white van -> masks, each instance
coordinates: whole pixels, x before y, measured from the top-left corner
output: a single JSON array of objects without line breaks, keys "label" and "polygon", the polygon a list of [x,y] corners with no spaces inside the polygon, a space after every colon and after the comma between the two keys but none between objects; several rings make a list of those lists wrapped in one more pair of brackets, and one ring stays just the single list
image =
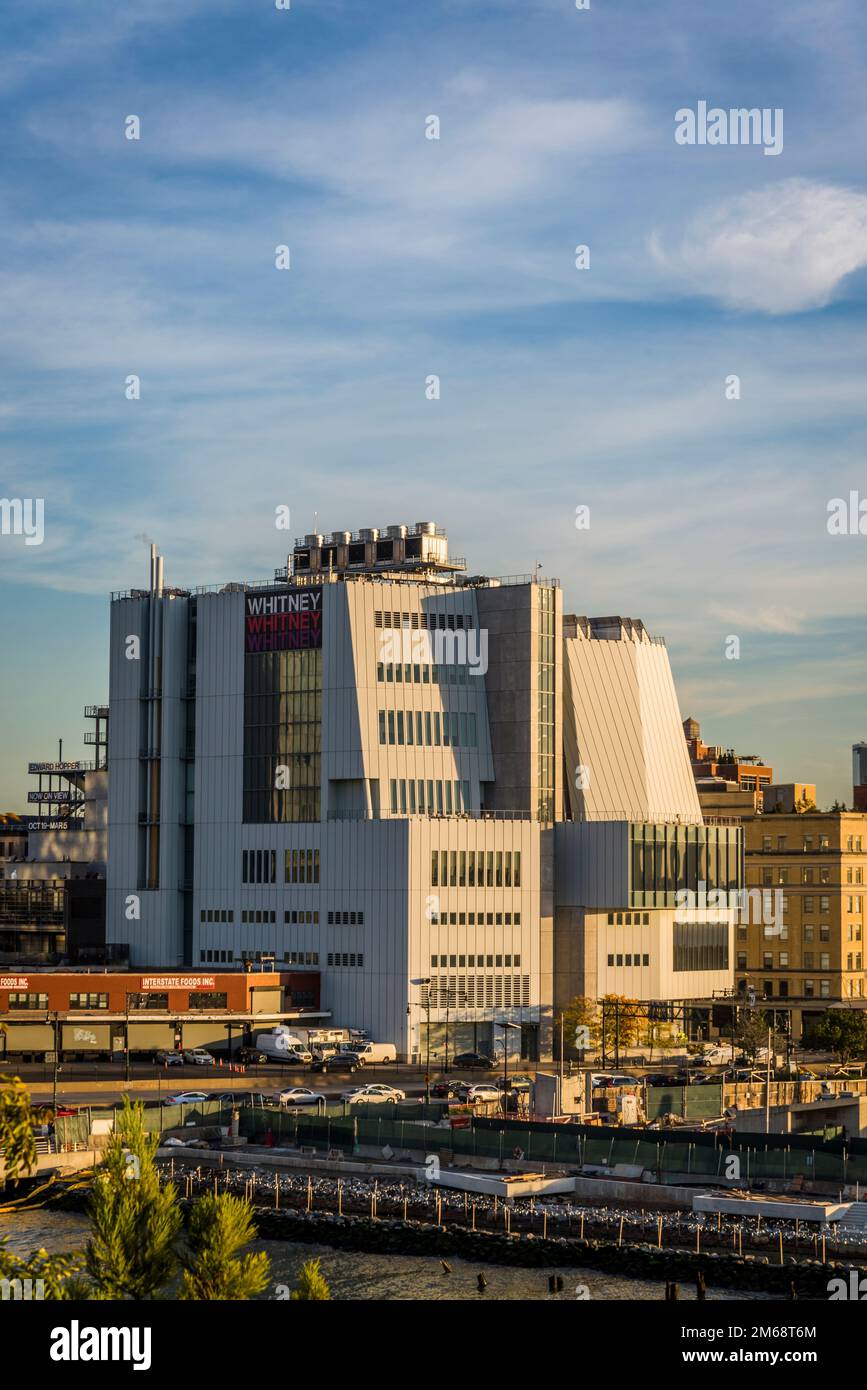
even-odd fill
[{"label": "white van", "polygon": [[367,1042],[359,1044],[352,1049],[363,1064],[396,1062],[396,1046],[391,1044]]}]

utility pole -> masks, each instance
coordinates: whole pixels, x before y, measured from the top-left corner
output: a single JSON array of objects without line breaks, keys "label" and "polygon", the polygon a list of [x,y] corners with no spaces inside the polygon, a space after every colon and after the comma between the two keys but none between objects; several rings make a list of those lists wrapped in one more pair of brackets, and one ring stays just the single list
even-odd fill
[{"label": "utility pole", "polygon": [[56,1116],[57,1103],[58,1069],[59,1071],[58,1059],[59,1055],[58,1048],[58,1016],[56,1011],[53,1016],[54,1049],[53,1054],[54,1059],[53,1068],[53,1099],[52,1104]]},{"label": "utility pole", "polygon": [[562,1094],[562,1085],[564,1077],[564,1038],[565,1016],[564,1012],[561,1012],[560,1029],[560,1045],[559,1068],[559,1076],[561,1091]]},{"label": "utility pole", "polygon": [[765,1111],[765,1132],[770,1133],[769,1115],[770,1109],[771,1060],[772,1028],[768,1026],[766,1082]]}]

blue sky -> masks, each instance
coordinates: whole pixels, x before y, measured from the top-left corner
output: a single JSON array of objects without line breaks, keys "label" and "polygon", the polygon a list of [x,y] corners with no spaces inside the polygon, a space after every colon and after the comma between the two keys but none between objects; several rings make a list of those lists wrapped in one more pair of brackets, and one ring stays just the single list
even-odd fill
[{"label": "blue sky", "polygon": [[[593,0],[585,13],[568,0],[443,0],[435,5],[298,0],[281,12],[268,0],[88,0],[76,6],[12,0],[4,7],[0,83],[4,157],[0,174],[0,497],[45,498],[45,543],[0,534],[0,810],[23,806],[27,759],[81,753],[82,705],[106,698],[108,592],[145,582],[148,538],[165,552],[167,582],[185,585],[267,575],[286,558],[274,508],[289,505],[295,533],[374,525],[434,518],[477,573],[529,572],[537,561],[563,584],[567,611],[637,615],[668,640],[682,710],[700,719],[706,739],[764,755],[782,779],[817,781],[821,800],[850,799],[850,743],[867,736],[864,537],[827,534],[828,500],[867,488],[864,460],[867,363],[866,10],[862,0],[740,0],[709,6],[690,0]],[[674,112],[698,104],[783,108],[784,152],[773,158],[754,146],[678,146]],[[290,246],[291,271],[275,270],[274,246]],[[590,245],[590,269],[575,269],[575,245]],[[123,137],[128,114],[141,118],[141,140]],[[740,636],[741,660],[724,659],[728,635]],[[141,377],[141,400],[125,399],[128,375]],[[428,375],[441,376],[441,399],[425,399]],[[577,505],[590,506],[590,529],[575,530]],[[728,375],[741,377],[741,399],[725,399]],[[425,140],[425,119],[440,117],[440,140]]]}]

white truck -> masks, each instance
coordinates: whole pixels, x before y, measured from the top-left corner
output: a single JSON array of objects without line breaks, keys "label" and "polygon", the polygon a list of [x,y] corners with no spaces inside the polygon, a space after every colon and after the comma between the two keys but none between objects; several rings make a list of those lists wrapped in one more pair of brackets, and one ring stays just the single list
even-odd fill
[{"label": "white truck", "polygon": [[395,1062],[397,1057],[396,1045],[388,1043],[377,1043],[369,1041],[352,1045],[346,1045],[340,1050],[353,1052],[362,1064],[369,1064]]},{"label": "white truck", "polygon": [[267,1033],[259,1033],[254,1037],[253,1046],[245,1051],[259,1058],[287,1063],[297,1062],[306,1064],[312,1061],[312,1056],[305,1043],[284,1025],[279,1025]]}]

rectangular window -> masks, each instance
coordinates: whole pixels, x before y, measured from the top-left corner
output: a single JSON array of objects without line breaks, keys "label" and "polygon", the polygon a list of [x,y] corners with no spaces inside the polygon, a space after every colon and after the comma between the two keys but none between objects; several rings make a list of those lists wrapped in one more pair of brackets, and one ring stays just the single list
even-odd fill
[{"label": "rectangular window", "polygon": [[10,992],[8,996],[8,1006],[10,1010],[48,1010],[48,997],[47,993]]},{"label": "rectangular window", "polygon": [[108,993],[71,993],[69,999],[69,1009],[108,1009]]},{"label": "rectangular window", "polygon": [[378,712],[379,726],[379,741],[382,746],[386,743],[386,715],[385,711],[381,710]]}]

